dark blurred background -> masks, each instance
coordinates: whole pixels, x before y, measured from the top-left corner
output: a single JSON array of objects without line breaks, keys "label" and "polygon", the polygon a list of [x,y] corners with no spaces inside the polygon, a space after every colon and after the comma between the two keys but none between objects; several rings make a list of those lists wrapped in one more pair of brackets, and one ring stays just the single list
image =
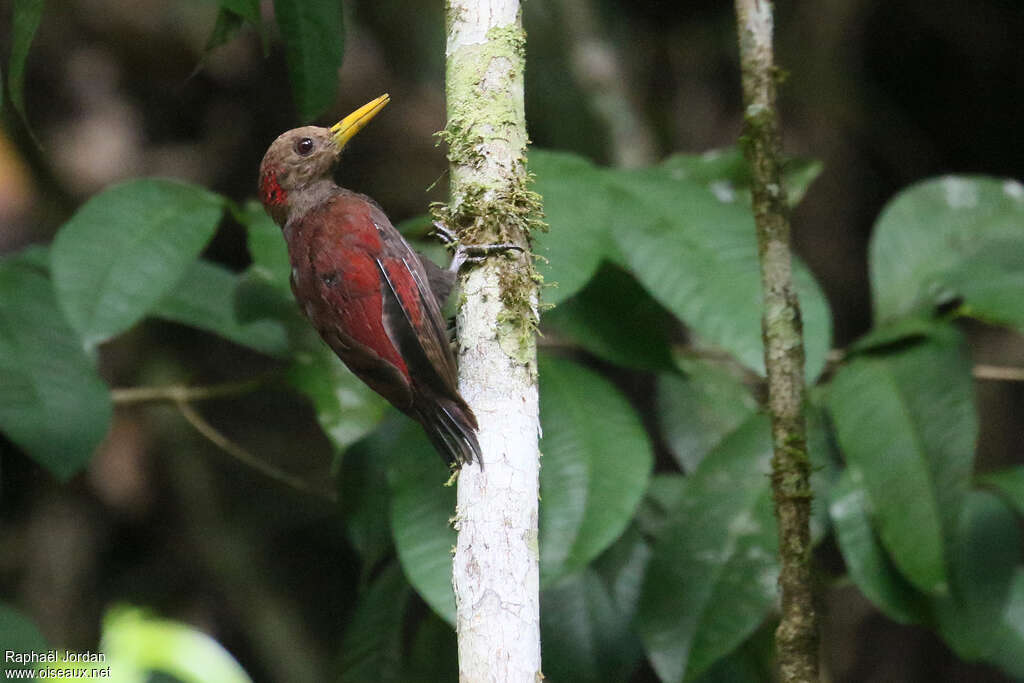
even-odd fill
[{"label": "dark blurred background", "polygon": [[[171,406],[118,408],[112,431],[86,472],[63,486],[3,440],[0,551],[0,598],[32,615],[52,644],[95,649],[103,608],[126,600],[201,626],[222,641],[258,681],[314,681],[328,678],[361,570],[334,504],[283,488],[230,460],[191,429]],[[825,169],[793,216],[796,248],[817,276],[833,306],[836,346],[841,348],[869,328],[871,316],[866,257],[872,224],[886,201],[907,184],[940,173],[979,173],[1020,178],[1024,172],[1024,11],[1017,0],[980,0],[973,2],[828,0],[816,3],[781,3],[777,8],[777,60],[787,73],[780,97],[786,152],[822,160]],[[238,200],[254,196],[256,169],[267,146],[279,132],[298,124],[280,42],[271,33],[267,56],[254,29],[204,57],[217,9],[213,0],[62,0],[48,5],[28,61],[26,108],[39,148],[9,110],[0,137],[0,253],[48,240],[82,201],[111,182],[140,175],[174,176],[201,183]],[[528,36],[527,116],[534,145],[578,152],[605,164],[644,165],[676,151],[697,152],[733,144],[741,131],[741,107],[732,3],[604,0],[531,0],[523,11]],[[396,222],[425,212],[428,203],[446,198],[446,159],[433,134],[445,125],[442,2],[351,1],[345,7],[348,36],[336,105],[321,122],[332,121],[384,91],[393,97],[388,110],[350,146],[340,173],[343,184],[376,197]],[[826,661],[831,681],[1004,681],[995,670],[962,664],[929,632],[887,622],[852,588],[825,589]],[[141,325],[103,348],[102,373],[114,387],[241,380],[274,368],[270,361],[208,335],[164,322]],[[199,406],[206,418],[242,445],[327,489],[332,451],[306,404],[292,393],[274,391]],[[978,470],[1024,462],[1024,383],[977,383],[982,426]],[[1021,337],[974,324],[969,330],[976,363],[1024,366]],[[243,230],[225,222],[205,256],[238,269],[248,264]],[[0,10],[0,55],[9,53],[10,10]],[[826,546],[820,563],[831,571],[842,561]],[[655,680],[647,668],[635,680]]]}]

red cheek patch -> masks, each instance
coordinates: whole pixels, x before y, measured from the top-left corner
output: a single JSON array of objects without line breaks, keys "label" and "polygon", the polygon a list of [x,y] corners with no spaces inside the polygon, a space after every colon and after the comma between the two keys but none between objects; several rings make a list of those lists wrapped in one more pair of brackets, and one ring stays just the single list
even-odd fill
[{"label": "red cheek patch", "polygon": [[276,171],[269,170],[263,174],[260,183],[260,192],[262,203],[266,206],[278,206],[284,204],[287,198],[287,194],[279,184],[277,178]]}]

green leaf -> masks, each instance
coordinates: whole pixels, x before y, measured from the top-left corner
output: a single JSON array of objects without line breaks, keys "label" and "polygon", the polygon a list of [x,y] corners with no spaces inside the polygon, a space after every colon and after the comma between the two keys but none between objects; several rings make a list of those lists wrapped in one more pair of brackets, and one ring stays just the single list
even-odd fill
[{"label": "green leaf", "polygon": [[13,0],[13,20],[11,30],[11,51],[9,60],[8,85],[11,102],[23,121],[27,122],[24,98],[25,66],[30,47],[41,20],[44,7],[44,0]]},{"label": "green leaf", "polygon": [[213,234],[221,217],[224,199],[195,186],[164,179],[141,179],[116,185],[93,197],[61,228],[51,250],[53,276],[57,299],[87,350],[126,330],[151,310],[181,279]]},{"label": "green leaf", "polygon": [[653,454],[645,432],[634,409],[607,380],[577,364],[564,360],[542,356],[539,363],[541,420],[544,432],[540,447],[545,456],[541,473],[540,568],[543,585],[584,567],[622,534],[645,492],[653,465]]},{"label": "green leaf", "polygon": [[[675,154],[662,161],[660,167],[670,172],[673,178],[704,185],[720,198],[731,198],[739,195],[748,205],[751,201],[750,192],[752,173],[741,149],[736,146],[710,150],[699,155]],[[784,161],[783,170],[789,205],[795,207],[803,197],[809,186],[820,173],[823,167],[820,161],[798,158],[792,158]]]},{"label": "green leaf", "polygon": [[[19,611],[6,604],[0,603],[0,631],[5,651],[12,652],[19,654],[32,652],[44,653],[50,649],[49,645],[33,621]],[[0,667],[4,672],[34,669],[34,664],[10,661],[6,655],[0,663]]]},{"label": "green leaf", "polygon": [[350,372],[325,344],[320,343],[311,351],[299,351],[287,373],[287,381],[312,401],[318,422],[334,446],[338,454],[376,428],[387,408],[386,401]]},{"label": "green leaf", "polygon": [[657,473],[651,479],[646,494],[636,515],[635,520],[637,527],[648,537],[655,540],[659,539],[671,520],[671,514],[679,506],[686,495],[688,488],[687,477],[677,473]]},{"label": "green leaf", "polygon": [[581,682],[623,681],[628,679],[642,653],[640,643],[630,629],[630,614],[619,609],[604,582],[595,570],[586,568],[545,589],[541,595],[541,638],[543,653],[545,679],[554,682]]},{"label": "green leaf", "polygon": [[180,282],[151,309],[150,315],[206,330],[242,345],[270,355],[281,356],[288,354],[289,346],[284,327],[278,321],[260,320],[244,323],[237,320],[235,310],[235,293],[240,277],[221,266],[199,259],[191,264]]},{"label": "green leaf", "polygon": [[962,295],[966,300],[965,313],[987,320],[1007,323],[1024,330],[1024,306],[1017,295],[1024,280],[1024,249],[1019,241],[1024,224],[1024,187],[1014,180],[969,176],[947,176],[921,182],[901,192],[884,209],[876,225],[870,248],[869,261],[876,320],[887,323],[912,314],[930,315],[934,307],[951,302]]},{"label": "green leaf", "polygon": [[990,656],[996,652],[996,639],[1011,590],[1016,568],[1021,560],[1020,529],[1012,511],[996,496],[988,492],[972,491],[965,500],[959,525],[953,538],[950,559],[952,589],[950,595],[936,600],[934,606],[940,633],[958,655],[965,659],[976,659]]},{"label": "green leaf", "polygon": [[960,334],[951,327],[936,327],[929,341],[890,353],[856,357],[838,372],[830,389],[829,408],[836,426],[839,444],[850,465],[861,473],[882,542],[907,580],[926,593],[943,594],[948,590],[947,544],[959,522],[960,508],[969,480],[978,428],[974,405],[971,367]]},{"label": "green leaf", "polygon": [[[617,206],[629,215],[620,220],[613,235],[630,269],[643,286],[662,304],[688,325],[702,343],[728,351],[745,365],[763,375],[762,303],[756,235],[751,211],[739,201],[724,201],[700,185],[674,179],[663,169],[616,172]],[[806,357],[805,376],[811,380],[822,370],[832,334],[829,306],[810,272],[794,256],[793,279],[800,300],[805,338]]]},{"label": "green leaf", "polygon": [[290,287],[289,283],[291,267],[287,247],[281,230],[266,213],[260,203],[251,199],[242,207],[233,211],[233,216],[246,228],[247,246],[253,263],[252,268],[258,271],[270,282],[290,294]]},{"label": "green leaf", "polygon": [[400,675],[403,618],[411,595],[411,591],[398,565],[392,564],[386,568],[367,590],[363,591],[353,613],[346,620],[346,627],[341,647],[339,682],[343,683],[384,682],[397,682],[403,680]]},{"label": "green leaf", "polygon": [[240,31],[244,25],[245,19],[239,14],[222,6],[216,17],[215,22],[204,48],[203,61],[214,50],[232,40]]},{"label": "green leaf", "polygon": [[529,155],[529,171],[535,175],[533,189],[542,195],[548,231],[534,233],[534,252],[543,258],[536,266],[550,287],[543,290],[544,302],[558,304],[577,292],[593,277],[603,259],[615,259],[616,248],[611,238],[613,198],[607,191],[606,173],[586,160],[573,154],[532,149]]},{"label": "green leaf", "polygon": [[922,597],[899,572],[885,553],[871,525],[871,505],[860,475],[848,469],[841,477],[830,498],[829,510],[836,533],[836,538],[850,577],[864,595],[888,617],[901,623],[928,623],[927,607]]},{"label": "green leaf", "polygon": [[344,49],[344,30],[340,0],[274,0],[275,15],[286,50],[286,58],[296,106],[303,121],[311,121],[325,111],[334,101],[338,86],[338,70],[341,66]]},{"label": "green leaf", "polygon": [[704,459],[693,475],[684,480],[685,493],[653,548],[636,622],[652,665],[662,681],[680,681],[700,674],[739,645],[757,628],[776,599],[777,562],[775,557],[777,541],[768,475],[772,450],[768,418],[763,415],[754,415]]},{"label": "green leaf", "polygon": [[[755,229],[749,206],[705,179],[688,179],[680,164],[633,171],[599,168],[572,154],[532,150],[529,167],[536,177],[535,189],[542,194],[549,232],[536,235],[535,251],[546,260],[538,266],[546,281],[558,285],[544,292],[544,299],[557,304],[579,291],[594,274],[603,260],[624,264],[655,299],[686,323],[703,341],[733,353],[743,363],[764,374],[760,322],[762,305]],[[827,302],[808,270],[795,258],[793,274],[802,305],[807,357],[806,374],[812,379],[820,372],[830,345],[831,323]],[[804,167],[796,176],[807,180],[815,174]]]},{"label": "green leaf", "polygon": [[545,676],[553,681],[584,680],[584,671],[589,680],[626,681],[642,655],[642,645],[630,626],[636,614],[643,579],[650,556],[650,548],[638,530],[631,524],[622,536],[588,567],[543,591],[541,595],[541,625]]},{"label": "green leaf", "polygon": [[1024,649],[1024,568],[1016,567],[1009,593],[999,626],[994,636],[991,650],[986,656],[986,660],[1001,667],[1007,674],[1018,680],[1024,679],[1024,657],[1020,657]]},{"label": "green leaf", "polygon": [[4,254],[0,258],[0,265],[4,266],[13,265],[22,265],[37,270],[42,274],[49,276],[50,262],[49,245],[37,244],[31,244],[18,251]]},{"label": "green leaf", "polygon": [[388,553],[392,544],[389,510],[390,503],[386,470],[387,464],[375,450],[367,447],[364,442],[359,442],[346,451],[342,460],[339,487],[339,502],[350,541],[362,557],[364,577],[368,576]]},{"label": "green leaf", "polygon": [[458,661],[456,635],[453,627],[433,613],[427,613],[422,620],[414,636],[402,681],[429,683],[436,681],[458,681]]},{"label": "green leaf", "polygon": [[449,521],[455,511],[456,491],[453,486],[445,486],[447,472],[442,462],[427,440],[419,425],[407,419],[395,417],[373,435],[371,445],[380,458],[387,458],[389,483],[391,488],[391,519],[393,535],[400,562],[408,580],[432,609],[449,624],[455,625],[455,603],[452,585],[452,550],[456,543],[456,534]]},{"label": "green leaf", "polygon": [[679,363],[686,376],[671,374],[659,375],[657,383],[657,411],[669,448],[680,467],[687,472],[693,471],[705,456],[726,436],[748,419],[757,409],[757,402],[748,388],[726,369],[706,361],[682,359]]},{"label": "green leaf", "polygon": [[674,367],[671,349],[672,333],[677,326],[674,317],[644,291],[632,276],[614,265],[605,264],[583,290],[542,315],[542,333],[546,336],[558,335],[566,337],[599,357],[622,366],[644,370],[665,371]]},{"label": "green leaf", "polygon": [[59,310],[50,281],[36,269],[5,261],[0,267],[0,428],[33,458],[60,478],[67,479],[84,466],[107,432],[112,416],[112,407],[109,392]]},{"label": "green leaf", "polygon": [[770,620],[763,625],[737,649],[720,659],[704,673],[695,679],[695,683],[762,683],[775,680],[776,664],[774,641],[774,632],[777,625]]},{"label": "green leaf", "polygon": [[1024,516],[1024,465],[1018,465],[1000,471],[987,473],[978,477],[980,483],[993,487],[1009,504],[1013,506],[1018,515]]},{"label": "green leaf", "polygon": [[250,683],[251,679],[226,650],[210,636],[190,626],[179,622],[151,617],[138,608],[123,606],[111,610],[105,615],[101,649],[107,656],[111,668],[121,680],[144,680],[144,672],[162,672],[173,676],[184,683]]},{"label": "green leaf", "polygon": [[[1019,296],[1024,287],[1024,244],[1017,235],[1008,239],[992,239],[966,259],[948,275],[950,287],[963,296],[965,301],[957,311],[961,314],[995,324],[1004,323],[1024,332],[1024,297]],[[1024,218],[1020,218],[1017,228],[1024,231]]]},{"label": "green leaf", "polygon": [[885,324],[874,328],[864,335],[853,342],[847,349],[848,354],[877,350],[881,350],[888,346],[924,340],[934,331],[936,323],[933,319],[915,316],[898,319],[890,324]]},{"label": "green leaf", "polygon": [[260,0],[218,0],[220,6],[252,23],[259,23],[260,19]]}]

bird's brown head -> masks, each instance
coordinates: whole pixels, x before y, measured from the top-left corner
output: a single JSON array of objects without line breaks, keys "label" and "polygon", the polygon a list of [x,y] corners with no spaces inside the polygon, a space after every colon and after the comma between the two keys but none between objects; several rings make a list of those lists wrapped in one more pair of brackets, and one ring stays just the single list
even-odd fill
[{"label": "bird's brown head", "polygon": [[295,195],[317,182],[329,178],[343,148],[389,101],[389,96],[384,94],[360,108],[329,128],[309,126],[289,130],[278,137],[269,147],[260,166],[259,188],[261,200],[267,212],[279,225],[283,226],[294,203]]}]

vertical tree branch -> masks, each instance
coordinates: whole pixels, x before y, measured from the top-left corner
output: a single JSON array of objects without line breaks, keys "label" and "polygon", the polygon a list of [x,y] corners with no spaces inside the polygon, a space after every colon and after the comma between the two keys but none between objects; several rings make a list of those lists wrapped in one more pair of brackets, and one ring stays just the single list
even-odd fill
[{"label": "vertical tree branch", "polygon": [[528,190],[525,165],[526,135],[523,92],[524,40],[518,0],[449,0],[447,7],[447,125],[442,137],[448,142],[451,167],[450,203],[440,216],[464,243],[514,242],[528,251],[496,257],[468,271],[461,284],[461,303],[457,317],[461,392],[477,415],[484,465],[464,465],[458,479],[457,542],[452,575],[456,598],[460,681],[535,681],[540,677],[539,578],[537,547],[539,428],[536,364],[537,285],[529,250],[529,232],[539,214],[539,197]]},{"label": "vertical tree branch", "polygon": [[567,41],[572,72],[580,88],[588,98],[595,114],[607,128],[613,165],[628,168],[635,168],[649,165],[656,161],[655,144],[653,134],[644,120],[628,86],[632,81],[623,65],[622,56],[611,41],[601,35],[598,18],[592,9],[592,0],[561,0],[562,23]]},{"label": "vertical tree branch", "polygon": [[791,275],[790,230],[786,196],[780,169],[780,138],[776,107],[775,81],[777,74],[773,61],[772,38],[773,27],[772,4],[767,0],[736,0],[745,112],[745,153],[753,171],[753,205],[758,237],[764,305],[763,332],[774,450],[772,481],[779,528],[781,571],[779,581],[782,597],[782,618],[776,634],[780,678],[784,683],[818,681],[818,642],[810,566],[812,550],[809,527],[811,496],[803,403],[804,354],[800,310]]}]

